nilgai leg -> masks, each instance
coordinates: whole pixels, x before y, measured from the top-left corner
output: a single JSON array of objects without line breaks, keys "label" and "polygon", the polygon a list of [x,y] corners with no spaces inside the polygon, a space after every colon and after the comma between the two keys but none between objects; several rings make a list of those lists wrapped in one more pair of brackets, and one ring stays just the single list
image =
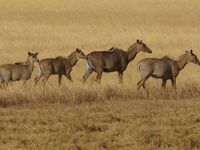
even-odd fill
[{"label": "nilgai leg", "polygon": [[122,85],[123,83],[123,72],[118,72],[118,75],[119,81]]},{"label": "nilgai leg", "polygon": [[145,76],[147,77],[143,77],[138,83],[137,82],[138,86],[137,90],[139,91],[142,86],[145,90],[145,84],[146,80],[150,77],[149,76]]},{"label": "nilgai leg", "polygon": [[1,84],[1,88],[5,89],[8,85],[9,84],[4,81],[2,81]]},{"label": "nilgai leg", "polygon": [[101,82],[102,72],[104,71],[99,70],[97,72],[96,70],[97,73],[96,80],[99,84]]},{"label": "nilgai leg", "polygon": [[25,88],[27,84],[26,85],[26,80],[23,80],[22,83]]},{"label": "nilgai leg", "polygon": [[60,87],[61,84],[62,74],[59,74],[58,77],[58,84]]},{"label": "nilgai leg", "polygon": [[176,78],[172,78],[174,79],[171,79],[172,85],[176,93],[177,88],[176,85]]},{"label": "nilgai leg", "polygon": [[43,80],[43,84],[45,85],[50,76],[50,74],[49,74],[45,75],[45,76]]},{"label": "nilgai leg", "polygon": [[167,80],[166,79],[162,79],[162,88],[165,92],[165,90]]},{"label": "nilgai leg", "polygon": [[7,87],[9,83],[9,79],[7,77],[4,81],[4,88],[6,88]]},{"label": "nilgai leg", "polygon": [[35,79],[35,85],[37,85],[38,81],[45,75],[43,74],[39,74]]},{"label": "nilgai leg", "polygon": [[72,82],[73,82],[72,78],[70,74],[71,73],[69,73],[65,75],[67,79],[71,81]]},{"label": "nilgai leg", "polygon": [[92,74],[93,70],[92,68],[88,68],[85,73],[83,77],[84,82],[83,80],[84,84],[85,83],[89,76]]},{"label": "nilgai leg", "polygon": [[149,94],[148,90],[145,85],[146,80],[150,77],[149,75],[145,77],[141,77],[143,78],[137,83],[138,85],[137,91],[138,90],[139,91],[142,86],[143,88],[146,92],[146,95],[149,96]]}]

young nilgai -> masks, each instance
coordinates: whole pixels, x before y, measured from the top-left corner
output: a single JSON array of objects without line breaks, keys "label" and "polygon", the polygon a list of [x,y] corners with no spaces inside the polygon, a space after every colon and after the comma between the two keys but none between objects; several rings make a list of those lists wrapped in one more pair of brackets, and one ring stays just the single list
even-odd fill
[{"label": "young nilgai", "polygon": [[86,82],[86,81],[93,71],[95,71],[97,74],[96,81],[99,82],[100,82],[101,78],[103,72],[118,72],[118,75],[120,83],[124,82],[123,81],[123,73],[126,69],[128,65],[136,56],[140,51],[150,53],[152,53],[151,49],[145,44],[141,41],[137,40],[136,43],[135,43],[129,47],[127,51],[124,51],[120,49],[116,48],[111,48],[110,50],[106,51],[94,51],[87,55],[87,59],[86,60],[87,68],[86,72],[83,77],[84,82]]},{"label": "young nilgai", "polygon": [[86,55],[79,49],[77,47],[76,51],[72,52],[67,58],[63,57],[50,58],[44,59],[39,62],[39,73],[37,77],[35,79],[35,86],[41,78],[44,77],[43,79],[43,83],[45,84],[51,75],[58,75],[58,83],[60,86],[61,82],[62,75],[63,75],[68,78],[71,82],[72,80],[71,76],[70,74],[72,70],[73,66],[75,66],[78,60],[81,59],[86,59]]},{"label": "young nilgai", "polygon": [[8,85],[9,81],[23,81],[24,85],[25,84],[27,79],[28,81],[31,77],[34,67],[34,62],[39,62],[38,58],[37,57],[38,53],[33,54],[35,53],[28,52],[28,57],[26,63],[27,64],[5,64],[0,66],[0,82],[3,84]]},{"label": "young nilgai", "polygon": [[172,85],[176,91],[176,78],[181,70],[190,62],[194,63],[195,64],[200,65],[200,63],[197,57],[193,52],[192,50],[190,51],[186,51],[185,54],[181,55],[178,60],[174,60],[166,56],[162,58],[146,58],[142,60],[138,63],[138,69],[141,76],[141,80],[138,83],[138,91],[142,86],[146,91],[145,84],[146,81],[150,76],[157,79],[162,79],[162,87],[165,91],[165,88],[167,80],[171,80],[172,84]]}]

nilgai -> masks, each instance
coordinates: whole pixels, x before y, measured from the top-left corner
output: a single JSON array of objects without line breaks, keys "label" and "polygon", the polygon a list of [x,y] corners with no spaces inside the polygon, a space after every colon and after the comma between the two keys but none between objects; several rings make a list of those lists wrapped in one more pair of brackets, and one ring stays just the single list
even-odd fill
[{"label": "nilgai", "polygon": [[[194,63],[195,64],[200,65],[200,63],[197,57],[193,52],[192,50],[190,51],[185,51],[185,54],[181,55],[178,60],[174,60],[166,56],[162,58],[146,58],[142,60],[138,63],[138,69],[141,76],[141,80],[137,83],[138,87],[138,91],[142,86],[145,90],[147,90],[145,87],[145,83],[146,81],[150,76],[157,79],[162,79],[162,87],[165,91],[165,88],[167,80],[171,80],[172,84],[172,85],[176,91],[176,79],[179,74],[180,71],[190,62]],[[147,92],[148,95],[148,91],[145,92]]]},{"label": "nilgai", "polygon": [[23,84],[27,83],[26,82],[27,79],[28,81],[31,77],[32,73],[34,69],[34,62],[39,62],[38,58],[37,57],[38,53],[33,54],[35,53],[28,52],[28,58],[26,64],[5,64],[0,66],[0,82],[3,84],[8,85],[9,81],[23,81]]},{"label": "nilgai", "polygon": [[78,60],[81,59],[86,59],[86,55],[79,49],[77,47],[76,51],[72,52],[67,58],[61,56],[54,58],[50,58],[44,59],[39,62],[39,73],[37,77],[35,79],[35,86],[41,78],[44,77],[43,79],[43,83],[45,84],[51,75],[58,75],[58,82],[59,86],[61,83],[61,79],[63,74],[65,77],[71,81],[72,81],[72,79],[70,74],[72,70],[73,66],[75,66]]},{"label": "nilgai", "polygon": [[119,82],[122,83],[123,81],[123,73],[126,69],[128,65],[136,56],[140,51],[150,53],[152,53],[151,49],[145,44],[142,41],[138,40],[135,43],[129,47],[127,51],[122,50],[117,48],[113,48],[113,46],[110,50],[106,51],[94,51],[87,55],[86,63],[87,65],[87,69],[83,77],[84,82],[86,82],[86,81],[93,71],[95,71],[97,74],[96,81],[99,82],[100,82],[102,75],[103,72],[118,72]]}]

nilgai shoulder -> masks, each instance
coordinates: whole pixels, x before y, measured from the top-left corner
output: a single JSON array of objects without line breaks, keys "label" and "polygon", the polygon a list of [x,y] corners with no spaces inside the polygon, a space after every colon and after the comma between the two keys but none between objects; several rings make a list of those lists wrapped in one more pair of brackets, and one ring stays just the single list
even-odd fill
[{"label": "nilgai shoulder", "polygon": [[58,75],[58,83],[60,86],[61,82],[62,75],[66,76],[71,82],[72,80],[71,76],[70,74],[72,70],[73,66],[75,66],[78,60],[81,59],[86,59],[86,55],[79,49],[77,47],[76,51],[72,52],[67,58],[61,56],[54,58],[48,58],[44,59],[39,62],[39,73],[37,77],[35,79],[35,86],[41,78],[44,77],[43,82],[45,84],[51,75]]},{"label": "nilgai shoulder", "polygon": [[97,74],[96,81],[100,82],[101,78],[103,72],[118,72],[119,80],[122,84],[123,78],[123,73],[126,69],[128,65],[136,56],[140,51],[149,53],[153,52],[151,50],[146,44],[139,40],[137,40],[136,43],[135,43],[129,47],[127,51],[121,50],[122,49],[112,47],[112,48],[107,51],[94,51],[88,54],[86,59],[87,69],[83,77],[84,82],[86,82],[86,81],[93,71],[95,71]]},{"label": "nilgai shoulder", "polygon": [[138,68],[141,78],[139,82],[138,83],[138,91],[142,86],[145,90],[145,83],[148,78],[151,77],[158,79],[162,79],[162,87],[165,89],[166,84],[167,80],[171,80],[173,86],[176,90],[176,79],[182,69],[190,62],[194,63],[195,64],[200,65],[200,63],[197,57],[193,52],[192,49],[191,51],[187,51],[182,55],[180,56],[178,60],[171,59],[170,57],[156,58],[146,58],[142,60],[138,63]]}]

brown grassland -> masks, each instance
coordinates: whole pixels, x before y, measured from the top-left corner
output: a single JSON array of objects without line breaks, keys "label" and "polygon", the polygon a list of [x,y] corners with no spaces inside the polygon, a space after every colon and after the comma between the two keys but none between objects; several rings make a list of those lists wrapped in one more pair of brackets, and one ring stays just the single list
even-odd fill
[{"label": "brown grassland", "polygon": [[63,77],[60,89],[57,84],[57,76],[52,76],[44,87],[41,83],[34,88],[34,78],[38,72],[37,63],[32,77],[25,88],[20,82],[13,82],[5,89],[0,89],[0,150],[9,150],[45,149],[50,150],[102,150],[106,149],[113,150],[156,150],[183,150],[200,149],[200,77],[200,67],[189,63],[177,78],[178,95],[173,94],[170,81],[167,85],[167,90],[165,94],[160,90],[161,80],[150,79],[147,84],[150,90],[150,95],[147,99],[143,92],[137,93],[136,84],[139,79],[136,65],[139,60],[146,57],[161,57],[165,55],[176,58],[187,50],[192,48],[195,54],[200,58],[200,0],[170,0],[166,1],[160,0],[85,0],[0,0],[0,64],[22,61],[26,59],[28,50],[39,53],[39,59],[58,56],[67,56],[77,48],[81,48],[86,54],[95,50],[106,50],[113,46],[126,50],[137,38],[141,39],[153,50],[153,54],[141,53],[129,65],[124,76],[124,84],[120,86],[116,73],[103,74],[101,85],[94,82],[95,74],[91,76],[86,84],[82,84],[82,77],[85,71],[85,60],[80,60],[71,73],[74,81],[73,85]]}]

